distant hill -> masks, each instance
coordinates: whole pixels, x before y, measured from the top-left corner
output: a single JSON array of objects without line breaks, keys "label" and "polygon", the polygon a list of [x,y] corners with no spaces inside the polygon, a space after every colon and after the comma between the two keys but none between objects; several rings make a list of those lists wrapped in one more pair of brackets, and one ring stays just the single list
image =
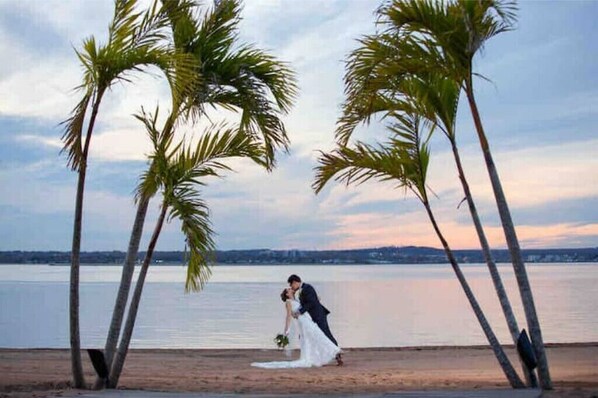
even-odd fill
[{"label": "distant hill", "polygon": [[[405,246],[407,247],[387,247],[345,250],[324,250],[320,251],[300,250],[279,250],[261,249],[216,251],[217,263],[224,264],[382,264],[447,263],[446,257],[443,250],[429,247]],[[540,262],[598,262],[598,248],[584,248],[564,249],[536,249],[522,250],[525,261],[529,263]],[[52,251],[1,251],[0,256],[0,264],[70,264],[70,252]],[[120,264],[124,261],[125,253],[120,251],[81,252],[81,262],[85,264]],[[155,263],[174,264],[182,264],[186,253],[179,251],[157,251],[153,257]],[[480,250],[454,250],[455,255],[460,263],[483,263],[484,259]],[[508,250],[493,250],[493,256],[496,262],[510,262]],[[138,258],[139,263],[143,258],[146,252],[140,252]]]}]

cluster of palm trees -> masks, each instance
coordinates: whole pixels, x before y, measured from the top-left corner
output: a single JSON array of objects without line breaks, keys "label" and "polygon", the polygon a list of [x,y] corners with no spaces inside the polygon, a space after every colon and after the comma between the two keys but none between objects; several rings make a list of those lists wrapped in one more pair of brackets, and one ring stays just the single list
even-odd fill
[{"label": "cluster of palm trees", "polygon": [[[186,290],[200,290],[209,277],[214,247],[208,205],[201,197],[208,177],[219,177],[231,169],[226,160],[235,157],[248,159],[270,171],[276,166],[276,151],[287,150],[290,142],[281,117],[291,109],[297,92],[294,73],[287,65],[262,50],[239,42],[240,0],[220,0],[200,11],[194,0],[155,0],[146,11],[140,11],[136,0],[115,0],[115,10],[105,45],[90,37],[77,53],[83,67],[82,98],[64,124],[64,147],[69,165],[78,175],[72,251],[70,294],[70,322],[72,373],[75,387],[85,389],[80,350],[79,315],[79,262],[85,181],[92,136],[102,100],[115,82],[128,82],[130,74],[143,72],[151,65],[161,70],[169,85],[172,99],[164,123],[159,122],[159,108],[135,115],[145,129],[153,149],[135,192],[136,214],[104,352],[109,374],[107,385],[116,388],[125,361],[148,269],[165,220],[179,219],[188,249]],[[531,291],[507,205],[479,115],[474,96],[472,60],[488,39],[512,28],[515,18],[515,5],[491,0],[457,0],[448,2],[428,0],[385,1],[376,13],[381,30],[360,40],[360,45],[348,58],[345,77],[346,97],[336,134],[337,148],[320,156],[313,187],[317,193],[332,179],[358,184],[372,178],[392,182],[416,195],[423,205],[505,375],[514,388],[525,385],[499,343],[457,263],[432,211],[426,179],[430,155],[428,143],[433,131],[440,130],[450,144],[473,221],[514,342],[520,331],[494,261],[463,171],[456,142],[456,114],[461,93],[467,96],[491,179],[521,293],[539,370],[538,374],[543,388],[552,388]],[[217,107],[240,114],[238,124],[213,124],[198,133],[194,145],[174,137],[181,123],[193,123],[206,119],[206,109]],[[149,202],[160,193],[160,210],[130,302],[128,298]],[[389,141],[376,146],[350,140],[356,127],[378,116],[388,121]],[[534,380],[533,370],[522,366],[527,384]],[[96,379],[96,388],[106,381]]]},{"label": "cluster of palm trees", "polygon": [[[82,49],[76,53],[84,69],[83,81],[79,89],[84,95],[64,124],[64,150],[68,156],[68,164],[79,175],[77,190],[73,238],[70,292],[70,316],[71,358],[74,387],[86,388],[81,361],[79,323],[79,265],[84,187],[91,140],[103,97],[115,82],[127,82],[131,73],[142,72],[149,66],[158,67],[167,79],[171,93],[170,110],[163,124],[158,121],[158,107],[152,114],[142,110],[136,117],[143,125],[153,146],[148,168],[142,175],[136,191],[137,210],[104,353],[105,362],[109,371],[107,386],[116,387],[123,367],[136,318],[145,279],[162,226],[167,219],[179,219],[188,249],[186,290],[199,290],[209,277],[214,245],[208,207],[200,192],[208,177],[218,177],[232,168],[225,161],[231,158],[248,158],[269,171],[275,167],[276,151],[288,149],[289,140],[281,117],[290,110],[297,92],[294,73],[287,65],[260,49],[239,42],[238,35],[241,7],[238,0],[221,0],[201,11],[194,0],[155,0],[147,10],[140,12],[137,0],[116,0],[113,20],[109,26],[107,44],[98,44],[93,37],[84,41]],[[216,124],[197,133],[199,138],[194,145],[175,140],[176,129],[184,122],[197,123],[205,118],[206,110],[215,107],[241,114],[238,125]],[[127,304],[144,224],[150,200],[159,193],[162,197],[159,216],[153,231],[123,326]],[[96,388],[104,384],[105,380],[96,380]]]},{"label": "cluster of palm trees", "polygon": [[[392,181],[397,187],[413,193],[423,205],[450,263],[511,386],[518,388],[525,386],[495,336],[464,276],[434,216],[427,184],[427,173],[430,156],[428,143],[433,132],[440,130],[450,144],[463,190],[490,273],[513,340],[516,346],[520,332],[510,303],[491,253],[461,162],[456,140],[456,117],[460,96],[464,92],[470,108],[491,182],[518,284],[538,366],[538,374],[542,388],[551,390],[552,386],[539,323],[529,282],[507,203],[490,150],[474,95],[473,80],[473,58],[493,36],[512,30],[516,21],[516,4],[511,1],[489,0],[391,0],[383,3],[376,12],[379,31],[360,39],[358,48],[350,54],[346,63],[345,86],[346,97],[336,131],[337,147],[329,153],[321,153],[313,187],[317,194],[332,179],[349,184],[362,183],[368,180]],[[385,122],[390,136],[386,142],[376,145],[350,141],[352,135],[358,125],[367,124],[376,117]],[[521,361],[527,385],[535,385],[535,373]]]}]

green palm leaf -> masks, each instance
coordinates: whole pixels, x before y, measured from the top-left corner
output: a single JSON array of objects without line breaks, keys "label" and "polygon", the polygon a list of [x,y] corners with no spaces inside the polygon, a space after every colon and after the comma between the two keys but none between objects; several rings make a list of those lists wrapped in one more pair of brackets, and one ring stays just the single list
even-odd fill
[{"label": "green palm leaf", "polygon": [[[164,72],[173,90],[173,102],[180,103],[185,91],[194,87],[196,79],[195,71],[196,65],[194,58],[177,52],[166,44],[168,21],[168,15],[165,7],[158,7],[159,1],[155,0],[146,12],[136,12],[137,0],[116,0],[114,18],[109,27],[108,43],[100,45],[93,36],[84,40],[81,50],[75,51],[83,68],[82,84],[76,88],[84,93],[81,101],[75,106],[69,118],[62,123],[64,127],[63,140],[63,151],[68,155],[68,166],[75,170],[80,168],[83,156],[82,143],[83,125],[88,107],[92,104],[97,107],[105,92],[118,81],[130,82],[132,73],[142,71],[148,66],[154,65]],[[186,1],[181,7],[188,7]],[[173,13],[172,6],[169,10]]]},{"label": "green palm leaf", "polygon": [[187,277],[185,287],[187,291],[197,291],[201,289],[210,277],[211,273],[210,266],[214,259],[215,245],[213,239],[213,233],[209,216],[209,209],[207,205],[201,198],[198,192],[191,186],[184,184],[174,190],[172,196],[165,200],[165,204],[171,208],[169,215],[169,220],[176,219],[181,220],[181,229],[186,239],[190,253],[187,266]]},{"label": "green palm leaf", "polygon": [[347,185],[356,184],[361,184],[372,179],[385,182],[392,181],[397,188],[409,189],[423,202],[427,201],[426,179],[429,160],[429,152],[428,143],[432,130],[428,131],[423,140],[420,131],[422,127],[420,117],[413,115],[394,115],[393,122],[388,129],[394,134],[387,143],[374,146],[359,142],[355,143],[352,147],[340,145],[330,153],[322,153],[318,160],[319,164],[316,168],[316,176],[312,187],[318,194],[330,180],[342,182]]},{"label": "green palm leaf", "polygon": [[238,25],[240,21],[240,2],[236,0],[222,0],[199,21],[191,12],[172,19],[175,45],[179,51],[193,55],[197,64],[198,85],[189,96],[186,110],[195,121],[205,114],[207,107],[222,107],[229,110],[241,113],[241,128],[255,139],[263,142],[268,158],[267,168],[271,169],[274,165],[274,153],[278,149],[288,150],[289,140],[281,117],[288,112],[296,96],[297,90],[294,73],[287,64],[279,61],[265,52],[250,46],[238,43]]},{"label": "green palm leaf", "polygon": [[171,215],[175,216],[182,221],[181,229],[185,235],[190,252],[187,269],[187,275],[185,287],[187,291],[197,291],[201,289],[207,281],[211,274],[210,266],[214,259],[215,244],[212,237],[213,233],[209,219],[209,211],[198,210],[198,203],[199,199],[195,199],[192,206],[184,206],[186,203],[178,201],[179,197],[176,196],[171,205],[173,209]]},{"label": "green palm leaf", "polygon": [[207,184],[206,177],[221,177],[223,172],[233,170],[224,160],[236,157],[248,158],[263,166],[267,161],[263,145],[244,132],[229,127],[224,124],[214,125],[203,132],[198,142],[193,145],[184,143],[184,139],[175,144],[173,135],[162,132],[157,128],[158,108],[152,113],[147,113],[143,110],[135,117],[143,123],[154,148],[150,156],[151,166],[142,175],[136,191],[137,200],[151,197],[161,190],[164,198],[163,205],[170,209],[168,220],[177,219],[181,221],[181,227],[190,250],[187,271],[186,291],[200,290],[211,274],[209,267],[213,259],[214,244],[208,206],[202,199],[198,188]]}]

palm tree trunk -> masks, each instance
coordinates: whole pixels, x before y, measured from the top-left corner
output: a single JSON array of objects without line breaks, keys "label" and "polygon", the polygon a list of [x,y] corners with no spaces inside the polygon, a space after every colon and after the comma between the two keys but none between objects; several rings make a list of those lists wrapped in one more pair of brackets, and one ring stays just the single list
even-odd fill
[{"label": "palm tree trunk", "polygon": [[[465,176],[457,146],[453,137],[449,137],[453,153],[459,176],[468,205],[470,212],[482,250],[484,258],[490,273],[504,315],[512,338],[515,346],[517,345],[519,334],[519,327],[503,283],[492,256],[490,248],[475,205],[467,180]],[[534,387],[535,378],[531,370],[527,368],[521,358],[519,358],[526,381],[526,385]]]},{"label": "palm tree trunk", "polygon": [[[142,198],[138,205],[135,219],[131,234],[130,240],[127,253],[123,267],[119,289],[117,296],[105,347],[104,354],[107,367],[110,369],[114,354],[116,350],[121,329],[132,280],[134,272],[145,219],[148,209],[149,199]],[[98,377],[93,388],[98,389],[104,385],[104,380]]]},{"label": "palm tree trunk", "polygon": [[516,372],[498,341],[487,320],[460,268],[448,244],[440,230],[428,202],[423,202],[427,212],[436,233],[442,244],[446,254],[473,310],[481,326],[483,331],[487,338],[502,369],[510,384],[514,388],[524,388],[525,386]]},{"label": "palm tree trunk", "polygon": [[471,111],[493,189],[507,244],[511,257],[516,278],[518,285],[529,330],[538,364],[538,374],[542,389],[548,390],[552,389],[552,384],[540,326],[529,281],[510,212],[495,165],[493,160],[474,96],[472,80],[470,78],[466,83],[466,92]]},{"label": "palm tree trunk", "polygon": [[85,380],[82,366],[80,346],[79,293],[80,255],[81,245],[83,206],[87,161],[91,138],[103,92],[99,91],[96,96],[93,105],[85,141],[78,173],[78,179],[74,220],[72,248],[71,255],[71,264],[69,302],[70,334],[71,358],[71,364],[73,376],[73,380],[75,388],[85,388]]},{"label": "palm tree trunk", "polygon": [[[143,231],[143,227],[149,204],[150,198],[141,198],[137,210],[136,216],[130,238],[128,250],[123,269],[119,289],[116,300],[110,327],[105,347],[104,355],[108,369],[111,369],[114,354],[117,349],[118,340],[121,332],[123,320],[133,275]],[[176,118],[179,113],[179,108],[175,107],[165,122],[163,130],[164,134],[171,134]],[[98,377],[93,388],[98,389],[104,385],[104,381]]]},{"label": "palm tree trunk", "polygon": [[148,246],[147,252],[141,269],[131,301],[125,325],[120,343],[112,364],[110,370],[109,380],[108,384],[109,388],[116,388],[118,384],[119,378],[122,371],[133,331],[140,302],[145,279],[153,254],[160,233],[165,219],[167,208],[166,203],[163,203],[160,215],[156,224],[155,228]]},{"label": "palm tree trunk", "polygon": [[79,308],[79,278],[80,256],[81,237],[82,211],[86,163],[84,160],[80,167],[79,171],[77,191],[73,237],[71,257],[70,288],[70,333],[71,363],[74,387],[80,389],[85,387],[85,381],[82,366],[80,348]]}]

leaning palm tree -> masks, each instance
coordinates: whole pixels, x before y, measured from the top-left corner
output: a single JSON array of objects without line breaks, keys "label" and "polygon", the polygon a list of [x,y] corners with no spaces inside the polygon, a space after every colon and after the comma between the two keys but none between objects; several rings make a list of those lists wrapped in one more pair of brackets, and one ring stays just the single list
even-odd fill
[{"label": "leaning palm tree", "polygon": [[[489,244],[480,219],[462,164],[456,140],[456,114],[458,106],[460,91],[459,86],[451,79],[430,75],[423,79],[419,78],[410,79],[403,83],[405,94],[411,99],[417,103],[416,109],[431,122],[435,124],[449,141],[463,191],[478,238],[486,264],[488,268],[515,347],[519,338],[519,327],[503,283],[492,255]],[[524,361],[520,358],[522,368],[527,384],[533,387],[538,387],[533,371],[526,366]]]},{"label": "leaning palm tree", "polygon": [[[385,34],[372,34],[360,39],[361,45],[348,56],[345,83],[347,98],[343,106],[343,115],[340,119],[337,128],[337,136],[345,143],[360,123],[367,123],[374,117],[384,117],[398,111],[416,113],[438,127],[446,137],[450,143],[461,184],[489,271],[515,346],[519,337],[519,330],[513,310],[494,260],[473,199],[461,162],[456,140],[456,118],[461,88],[454,80],[431,72],[415,74],[409,67],[409,58],[426,58],[425,50],[415,43],[398,41],[396,37]],[[523,371],[528,384],[534,385],[534,376],[522,362]]]},{"label": "leaning palm tree", "polygon": [[[240,130],[261,142],[266,151],[266,169],[271,170],[275,165],[275,154],[278,149],[287,150],[289,143],[286,130],[281,118],[292,106],[297,90],[293,71],[286,65],[265,52],[252,46],[238,43],[238,25],[240,21],[240,3],[236,0],[221,0],[199,20],[194,7],[187,8],[185,12],[169,13],[169,22],[176,51],[195,60],[197,64],[195,71],[197,84],[187,91],[183,101],[173,102],[172,110],[162,129],[164,135],[174,134],[177,124],[188,117],[192,120],[200,119],[206,112],[206,108],[219,108],[240,113]],[[104,352],[106,362],[110,368],[120,335],[145,218],[150,198],[140,196],[118,292]],[[179,8],[181,0],[164,0],[165,6],[175,10]],[[96,386],[101,386],[101,380],[97,380]]]},{"label": "leaning palm tree", "polygon": [[431,207],[426,180],[429,161],[429,153],[428,142],[434,127],[433,124],[427,134],[422,135],[421,131],[426,125],[417,114],[392,113],[393,122],[389,127],[393,135],[388,144],[377,147],[357,142],[353,148],[343,145],[329,153],[320,156],[313,188],[318,194],[331,179],[349,184],[358,184],[374,179],[393,182],[396,186],[412,192],[423,205],[450,263],[482,328],[506,377],[513,388],[521,388],[525,386],[516,372],[495,335],[460,268],[446,239],[439,228]]},{"label": "leaning palm tree", "polygon": [[265,152],[262,145],[243,132],[235,131],[223,125],[213,127],[204,132],[198,143],[193,149],[189,146],[185,147],[183,142],[173,146],[173,135],[159,131],[156,125],[157,111],[153,116],[143,113],[137,116],[144,124],[154,146],[150,167],[143,175],[137,191],[137,199],[152,197],[160,191],[162,199],[159,215],[151,237],[131,301],[121,340],[110,370],[109,386],[115,389],[123,368],[137,315],[144,283],[161,230],[166,219],[177,219],[181,221],[181,228],[190,251],[187,267],[186,290],[199,291],[210,276],[210,265],[215,247],[213,242],[208,207],[196,187],[206,186],[205,177],[220,176],[222,172],[232,170],[223,161],[228,158],[237,157],[248,158],[261,165],[265,165],[266,159]]},{"label": "leaning palm tree", "polygon": [[[106,92],[117,82],[127,81],[131,72],[140,71],[145,66],[153,65],[163,70],[170,78],[175,68],[182,77],[192,68],[188,65],[186,67],[182,57],[178,57],[163,45],[164,29],[168,22],[167,15],[156,0],[145,13],[137,12],[137,0],[116,0],[114,16],[108,30],[108,40],[106,44],[98,44],[93,36],[85,40],[82,48],[77,55],[83,67],[83,83],[77,88],[84,94],[71,113],[70,117],[64,121],[63,149],[68,155],[68,166],[78,173],[71,259],[70,296],[70,331],[71,357],[74,385],[78,388],[83,388],[85,384],[80,355],[79,309],[79,274],[83,202],[88,158],[91,140],[100,106]],[[88,111],[91,111],[87,125],[85,139],[83,139],[83,130]],[[173,86],[173,93],[178,90]]]},{"label": "leaning palm tree", "polygon": [[515,1],[505,0],[457,0],[453,2],[438,2],[430,0],[394,0],[386,3],[379,11],[382,24],[386,26],[387,32],[419,42],[434,56],[426,59],[426,68],[442,73],[451,78],[465,91],[493,190],[520,293],[526,318],[538,364],[538,375],[543,389],[553,389],[540,326],[530,285],[515,229],[507,202],[481,119],[474,93],[473,77],[477,75],[473,68],[473,59],[481,51],[488,40],[499,34],[512,30],[515,24],[517,7]]}]

